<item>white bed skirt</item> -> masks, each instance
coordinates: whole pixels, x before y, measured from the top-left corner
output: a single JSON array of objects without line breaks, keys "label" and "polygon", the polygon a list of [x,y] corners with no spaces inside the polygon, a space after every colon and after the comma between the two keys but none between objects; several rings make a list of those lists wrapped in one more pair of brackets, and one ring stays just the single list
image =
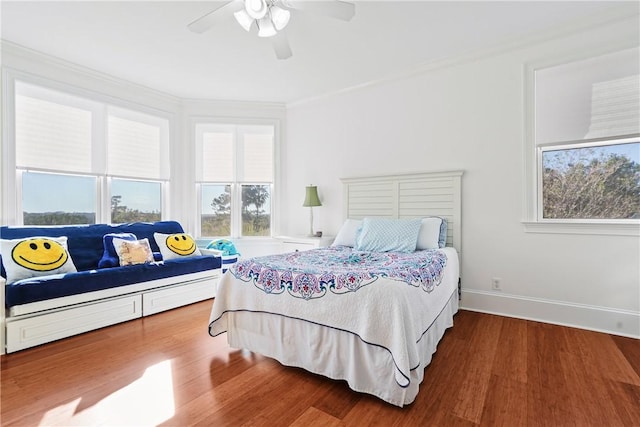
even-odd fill
[{"label": "white bed skirt", "polygon": [[284,365],[298,367],[333,379],[346,380],[350,388],[356,391],[374,395],[390,403],[401,407],[414,401],[424,376],[424,369],[429,364],[446,329],[453,326],[453,317],[458,309],[458,293],[456,289],[451,295],[447,303],[418,344],[420,355],[420,365],[411,371],[409,385],[404,388],[398,385],[390,375],[378,375],[394,363],[389,351],[381,347],[364,343],[357,335],[308,322],[265,313],[228,312],[228,343],[235,348],[246,349],[275,359]]}]

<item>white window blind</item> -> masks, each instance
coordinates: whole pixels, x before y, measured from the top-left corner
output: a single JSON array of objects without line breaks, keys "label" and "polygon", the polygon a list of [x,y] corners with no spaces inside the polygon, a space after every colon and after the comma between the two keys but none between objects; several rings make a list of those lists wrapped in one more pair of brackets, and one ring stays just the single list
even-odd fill
[{"label": "white window blind", "polygon": [[201,181],[218,182],[228,182],[233,181],[234,177],[233,171],[234,169],[233,151],[234,139],[234,134],[229,132],[206,132],[202,135],[201,176]]},{"label": "white window blind", "polygon": [[262,127],[265,129],[257,129],[255,128],[242,134],[243,140],[243,175],[240,180],[246,182],[271,182],[273,179],[273,127]]},{"label": "white window blind", "polygon": [[[16,166],[20,168],[33,168],[54,170],[62,170],[72,172],[92,172],[92,111],[69,104],[74,101],[73,97],[42,88],[35,88],[25,84],[17,83],[15,100],[16,120],[15,134],[16,140]],[[29,95],[36,90],[38,97]],[[60,102],[50,100],[59,98]]]},{"label": "white window blind", "polygon": [[640,132],[640,75],[640,48],[636,47],[595,57],[535,70],[535,144],[543,144],[636,134]]},{"label": "white window blind", "polygon": [[153,124],[121,117],[110,114],[108,118],[107,169],[109,175],[151,179],[168,179],[168,169],[163,161],[166,148],[162,141],[163,137],[162,123]]},{"label": "white window blind", "polygon": [[272,183],[273,179],[274,126],[241,126],[221,124],[197,124],[195,129],[196,137],[196,174],[198,182],[222,182]]},{"label": "white window blind", "polygon": [[588,139],[640,133],[640,75],[636,74],[626,77],[594,83],[592,87],[591,104],[591,117],[589,131],[584,138]]}]

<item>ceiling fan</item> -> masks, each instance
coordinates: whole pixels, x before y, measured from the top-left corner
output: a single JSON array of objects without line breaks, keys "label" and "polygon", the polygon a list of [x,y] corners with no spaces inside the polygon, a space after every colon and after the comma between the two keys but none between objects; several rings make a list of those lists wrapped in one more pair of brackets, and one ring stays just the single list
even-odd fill
[{"label": "ceiling fan", "polygon": [[293,55],[284,29],[289,22],[292,10],[314,13],[346,21],[350,21],[355,14],[355,4],[340,0],[309,1],[305,0],[232,0],[225,3],[190,23],[187,28],[196,33],[202,33],[229,18],[232,13],[238,23],[248,32],[255,26],[258,31],[258,37],[270,37],[277,59],[287,59]]}]

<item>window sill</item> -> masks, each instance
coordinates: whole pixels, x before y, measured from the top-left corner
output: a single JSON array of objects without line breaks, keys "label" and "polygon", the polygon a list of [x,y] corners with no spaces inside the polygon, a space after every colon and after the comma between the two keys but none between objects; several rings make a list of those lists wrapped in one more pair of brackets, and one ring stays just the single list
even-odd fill
[{"label": "window sill", "polygon": [[539,222],[529,221],[523,221],[525,232],[530,233],[565,234],[602,235],[633,236],[640,236],[640,222],[626,223],[585,222],[574,222],[552,221]]}]

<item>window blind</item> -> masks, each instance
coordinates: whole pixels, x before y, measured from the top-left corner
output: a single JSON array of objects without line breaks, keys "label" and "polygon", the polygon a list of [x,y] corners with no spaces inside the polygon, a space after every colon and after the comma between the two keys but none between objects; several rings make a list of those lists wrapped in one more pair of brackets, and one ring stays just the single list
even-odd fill
[{"label": "window blind", "polygon": [[245,182],[272,182],[273,178],[273,133],[267,131],[267,133],[243,133],[243,177],[240,179]]},{"label": "window blind", "polygon": [[540,69],[535,71],[535,144],[544,144],[597,138],[623,136],[640,132],[640,86],[639,82],[640,66],[640,48],[636,47],[599,56]]},{"label": "window blind", "polygon": [[600,82],[592,84],[591,105],[591,116],[589,130],[585,138],[598,138],[612,136],[627,135],[640,133],[640,75],[636,75]]},{"label": "window blind", "polygon": [[234,176],[233,171],[234,167],[233,152],[234,134],[230,132],[206,132],[202,134],[201,165],[201,175],[200,180],[211,182],[230,182],[234,180]]},{"label": "window blind", "polygon": [[53,169],[71,172],[92,172],[92,111],[25,95],[20,92],[20,86],[16,84],[15,110],[16,124],[15,130],[16,146],[16,167],[23,168]]},{"label": "window blind", "polygon": [[168,178],[167,168],[163,167],[163,156],[162,131],[161,126],[109,115],[108,119],[107,164],[108,175],[153,179],[164,179]]},{"label": "window blind", "polygon": [[273,183],[274,165],[274,126],[253,125],[249,126],[221,124],[198,124],[195,129],[196,139],[196,172],[197,180],[201,182],[212,182],[225,183],[229,182],[264,183]]}]

